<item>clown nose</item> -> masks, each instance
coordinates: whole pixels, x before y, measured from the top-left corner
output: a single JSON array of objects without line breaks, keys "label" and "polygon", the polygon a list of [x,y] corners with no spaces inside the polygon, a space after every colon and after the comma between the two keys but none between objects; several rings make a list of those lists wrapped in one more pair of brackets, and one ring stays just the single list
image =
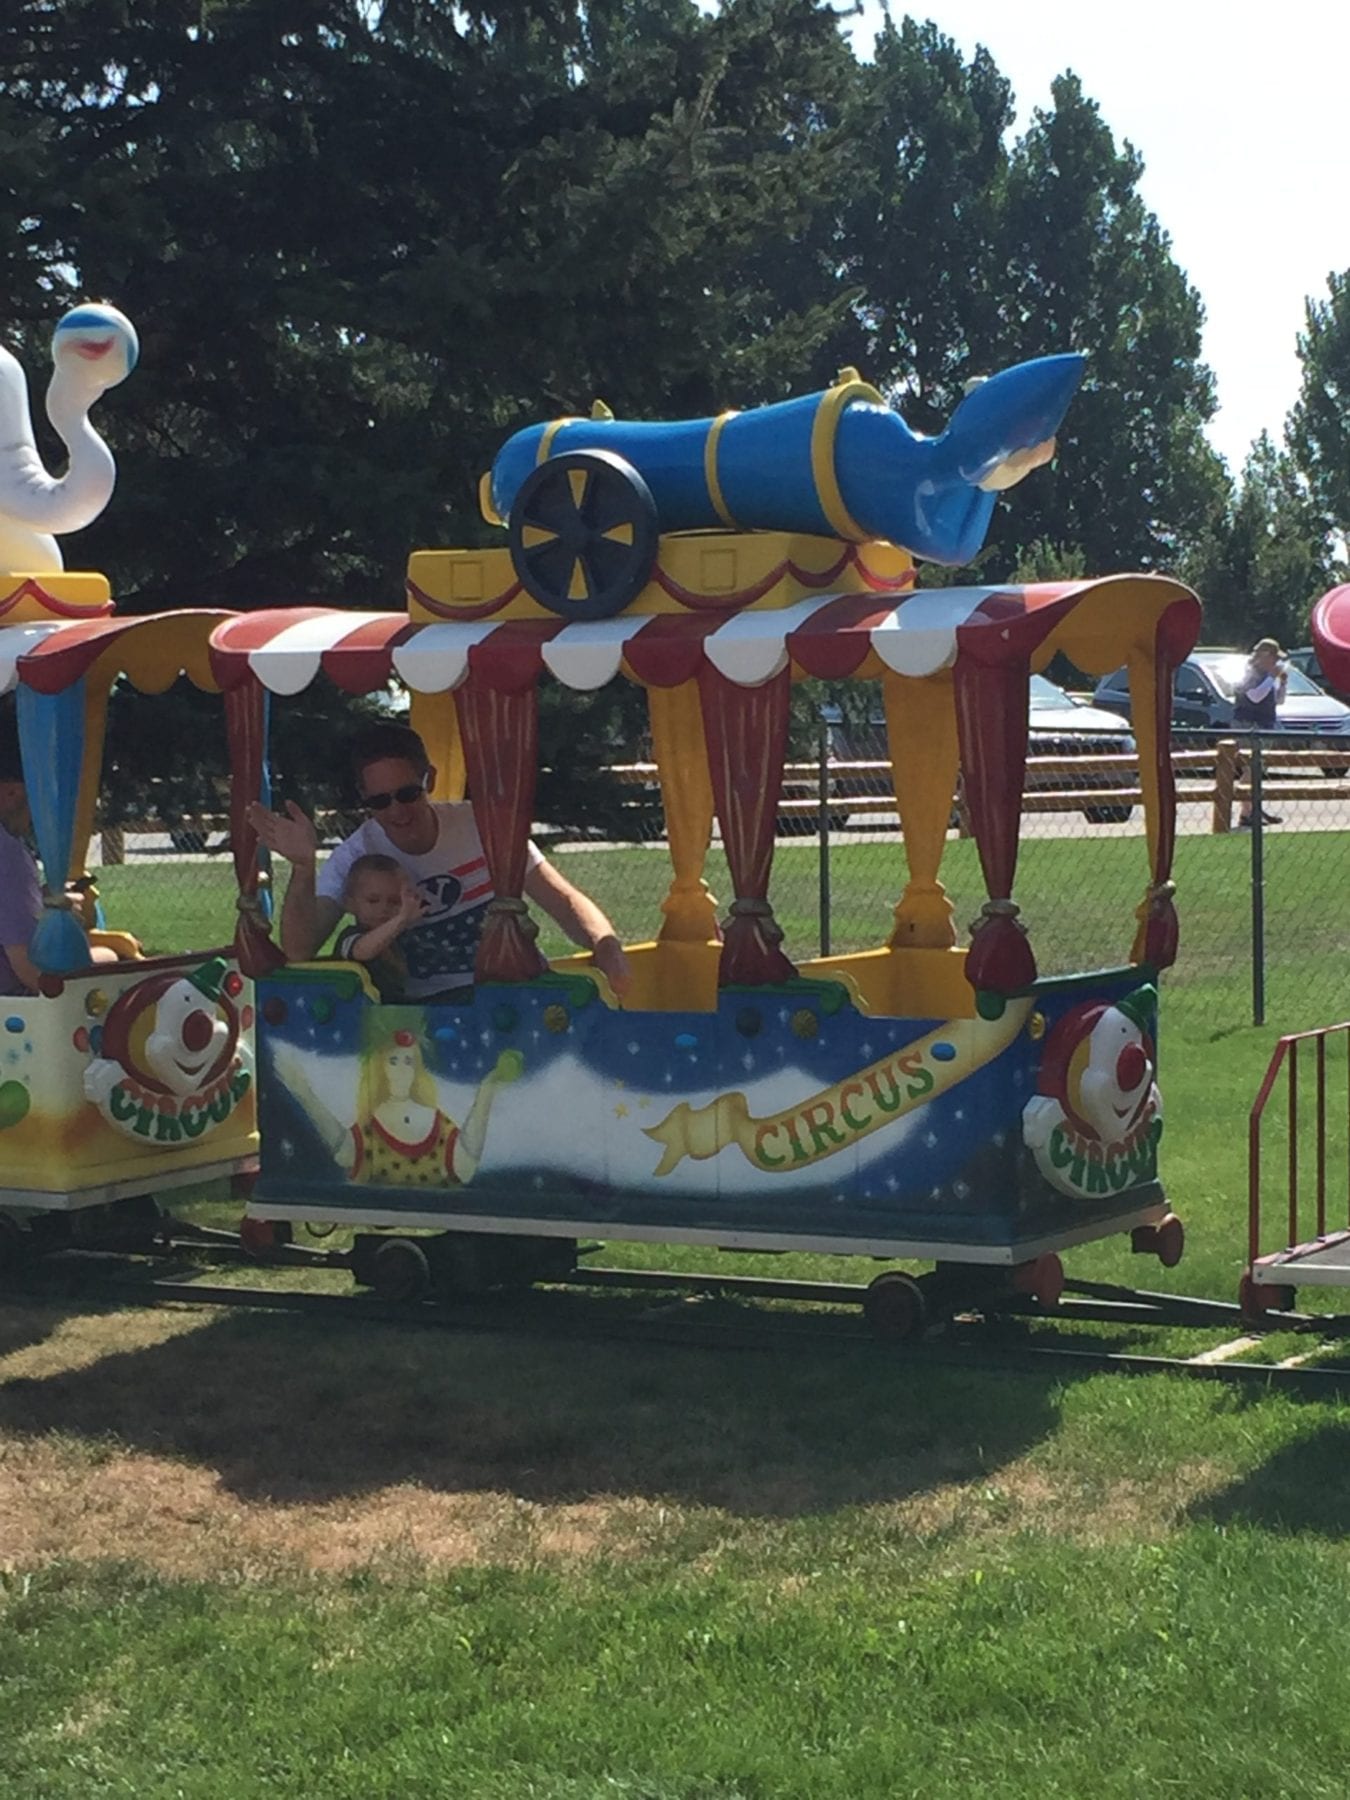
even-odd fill
[{"label": "clown nose", "polygon": [[1144,1080],[1148,1069],[1148,1062],[1142,1047],[1136,1043],[1131,1043],[1122,1050],[1118,1059],[1116,1073],[1117,1086],[1123,1092],[1131,1092]]},{"label": "clown nose", "polygon": [[198,1052],[205,1049],[211,1041],[213,1030],[213,1020],[203,1011],[197,1008],[184,1020],[181,1030],[182,1041],[187,1049],[193,1052]]}]

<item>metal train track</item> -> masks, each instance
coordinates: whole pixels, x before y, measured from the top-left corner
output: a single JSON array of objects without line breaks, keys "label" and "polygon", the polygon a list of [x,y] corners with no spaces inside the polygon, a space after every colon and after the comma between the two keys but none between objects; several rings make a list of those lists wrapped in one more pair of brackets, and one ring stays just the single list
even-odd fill
[{"label": "metal train track", "polygon": [[[1312,1361],[1335,1350],[1341,1322],[1296,1313],[1268,1315],[1266,1331],[1296,1332],[1308,1339],[1307,1353],[1273,1362],[1244,1360],[1260,1341],[1231,1303],[1081,1283],[1050,1312],[1017,1300],[983,1313],[960,1313],[918,1343],[885,1343],[868,1328],[861,1315],[862,1286],[740,1276],[597,1268],[579,1270],[574,1277],[502,1298],[391,1303],[363,1293],[342,1294],[255,1284],[236,1286],[154,1276],[147,1265],[102,1253],[76,1253],[31,1265],[22,1284],[8,1288],[4,1300],[39,1302],[68,1299],[111,1306],[240,1310],[318,1319],[337,1325],[382,1325],[473,1334],[773,1353],[868,1352],[907,1369],[960,1369],[974,1372],[1165,1375],[1329,1397],[1350,1388],[1350,1365]],[[1088,1340],[1046,1342],[1040,1335],[1063,1323],[1145,1324],[1209,1330],[1232,1328],[1238,1335],[1191,1357],[1161,1356],[1111,1348]],[[759,1309],[757,1314],[722,1320],[700,1315],[700,1302],[727,1298],[811,1303],[822,1311]],[[665,1303],[634,1313],[611,1301],[578,1313],[579,1289],[664,1297]],[[301,1251],[286,1262],[334,1268],[336,1259]],[[212,1262],[251,1260],[215,1245]]]}]

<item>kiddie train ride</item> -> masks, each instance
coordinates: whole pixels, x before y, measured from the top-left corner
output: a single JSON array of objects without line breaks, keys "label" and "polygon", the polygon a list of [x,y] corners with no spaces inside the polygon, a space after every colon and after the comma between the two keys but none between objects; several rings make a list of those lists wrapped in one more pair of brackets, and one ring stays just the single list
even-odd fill
[{"label": "kiddie train ride", "polygon": [[[1082,369],[1078,357],[1054,357],[1012,368],[973,390],[939,438],[921,440],[850,370],[825,393],[721,419],[666,425],[567,419],[517,435],[483,481],[484,511],[509,530],[503,548],[417,551],[408,563],[408,615],[303,609],[238,616],[212,633],[212,672],[227,694],[295,695],[321,674],[353,694],[404,682],[444,797],[472,795],[491,885],[468,1004],[381,1005],[361,966],[322,960],[287,966],[258,939],[240,948],[255,980],[261,1161],[251,1218],[358,1226],[355,1273],[393,1295],[566,1270],[583,1236],[931,1261],[926,1277],[888,1269],[868,1290],[872,1318],[903,1336],[935,1311],[999,1289],[1057,1298],[1064,1248],[1121,1232],[1171,1265],[1183,1240],[1158,1178],[1157,986],[1178,945],[1172,885],[1175,798],[1169,757],[1170,678],[1197,638],[1200,606],[1186,587],[1157,576],[917,591],[911,551],[958,563],[978,549],[997,493],[1044,460]],[[522,897],[535,783],[538,683],[545,675],[581,692],[620,676],[645,688],[673,871],[656,936],[629,948],[633,987],[621,1006],[585,955],[543,963]],[[1128,664],[1147,825],[1148,883],[1112,968],[1044,980],[1014,898],[1031,676],[1061,650],[1088,674]],[[875,949],[792,961],[774,916],[769,887],[793,679],[875,681],[884,706],[907,876]],[[964,949],[939,872],[960,770],[988,897]],[[235,816],[266,781],[264,744],[244,726],[234,740]],[[734,892],[721,929],[702,871],[716,817]]]},{"label": "kiddie train ride", "polygon": [[48,412],[71,448],[70,469],[55,481],[36,459],[20,365],[0,348],[0,409],[11,462],[0,474],[0,697],[17,715],[25,790],[45,884],[43,910],[27,950],[39,974],[39,992],[0,995],[0,1250],[78,1242],[110,1242],[152,1234],[160,1217],[155,1195],[209,1178],[251,1174],[257,1142],[252,1093],[251,1007],[232,955],[213,947],[185,955],[144,957],[136,937],[94,925],[87,858],[98,798],[109,693],[122,680],[148,692],[163,692],[184,672],[201,690],[218,691],[209,662],[209,635],[229,614],[185,611],[142,617],[118,616],[103,574],[65,571],[55,536],[81,528],[100,513],[114,489],[114,462],[86,417],[95,399],[134,368],[138,344],[131,324],[111,307],[85,306],[68,313],[56,329]]}]

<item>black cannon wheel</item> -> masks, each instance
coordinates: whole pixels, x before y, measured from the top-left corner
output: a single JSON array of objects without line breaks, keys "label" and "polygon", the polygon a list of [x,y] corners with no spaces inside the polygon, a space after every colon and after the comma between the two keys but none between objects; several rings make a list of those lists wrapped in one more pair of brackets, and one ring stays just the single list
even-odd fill
[{"label": "black cannon wheel", "polygon": [[647,583],[656,557],[658,526],[654,501],[642,477],[623,458],[606,451],[568,452],[537,466],[521,486],[510,508],[509,535],[512,564],[526,591],[549,610],[567,620],[584,621],[610,617],[624,610]]}]

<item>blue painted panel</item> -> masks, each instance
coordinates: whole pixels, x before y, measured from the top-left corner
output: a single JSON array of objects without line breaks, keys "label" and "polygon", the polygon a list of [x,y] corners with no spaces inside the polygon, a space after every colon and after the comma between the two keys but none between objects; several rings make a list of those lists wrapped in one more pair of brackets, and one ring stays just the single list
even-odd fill
[{"label": "blue painted panel", "polygon": [[376,1007],[337,969],[333,976],[284,971],[259,986],[259,1096],[264,1148],[258,1203],[325,1205],[337,1216],[444,1210],[447,1224],[468,1216],[637,1228],[1002,1245],[1111,1216],[1153,1195],[1159,1116],[1152,1079],[1153,995],[1132,973],[1046,989],[994,1021],[884,1020],[858,1013],[835,983],[798,982],[779,988],[723,992],[716,1013],[612,1013],[583,981],[557,977],[521,986],[480,988],[464,1007]]}]

